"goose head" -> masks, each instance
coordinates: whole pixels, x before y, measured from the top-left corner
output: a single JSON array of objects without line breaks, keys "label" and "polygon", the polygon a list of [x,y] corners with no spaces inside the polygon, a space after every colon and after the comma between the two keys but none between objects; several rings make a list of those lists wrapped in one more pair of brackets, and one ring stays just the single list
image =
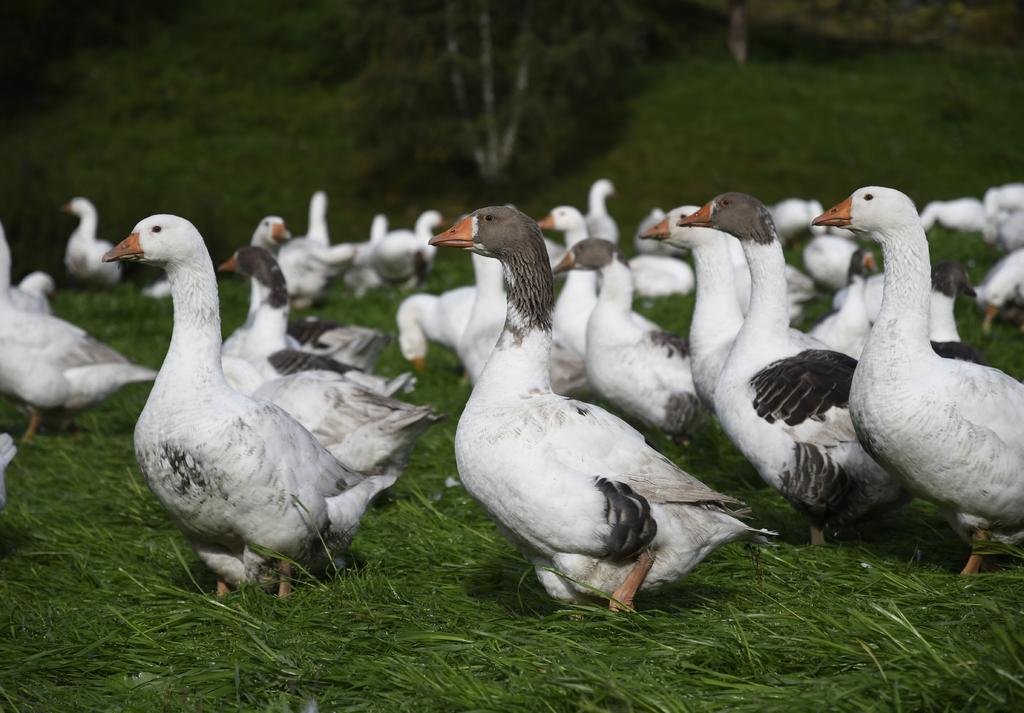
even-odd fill
[{"label": "goose head", "polygon": [[218,267],[218,272],[235,272],[245,278],[255,279],[264,289],[266,296],[265,301],[272,307],[278,308],[288,305],[287,289],[285,277],[272,253],[268,250],[259,246],[246,246],[239,249],[227,260]]},{"label": "goose head", "polygon": [[279,245],[292,237],[282,217],[270,215],[263,218],[255,229],[251,239],[250,244],[254,246],[258,246],[269,249],[274,249]]},{"label": "goose head", "polygon": [[506,206],[492,206],[479,209],[465,216],[448,230],[432,237],[429,244],[435,246],[463,248],[484,256],[502,260],[522,253],[533,247],[539,248],[547,259],[542,237],[536,223],[517,209]]},{"label": "goose head", "polygon": [[191,222],[178,216],[163,214],[157,214],[149,217],[139,222],[132,231],[130,235],[103,256],[103,262],[139,262],[163,266],[174,263],[184,263],[208,256],[203,238]]},{"label": "goose head", "polygon": [[708,202],[695,213],[680,219],[676,224],[681,227],[692,227],[711,228],[730,234],[742,241],[748,241],[764,245],[770,244],[777,239],[776,229],[769,210],[763,203],[756,198],[745,193],[729,192],[720,195]]},{"label": "goose head", "polygon": [[685,249],[692,249],[700,245],[719,239],[720,233],[712,229],[706,228],[678,225],[681,219],[697,212],[700,207],[693,205],[683,205],[670,210],[664,219],[641,234],[640,238],[664,241],[676,248]]},{"label": "goose head", "polygon": [[443,219],[441,213],[435,210],[427,210],[420,215],[416,222],[414,230],[417,235],[423,235],[430,236],[437,227],[442,224]]},{"label": "goose head", "polygon": [[932,290],[953,299],[959,294],[963,294],[973,298],[978,296],[970,283],[968,275],[963,265],[957,261],[940,261],[933,266],[931,275],[932,285]]},{"label": "goose head", "polygon": [[845,200],[819,215],[812,222],[812,226],[819,226],[845,228],[853,232],[870,234],[876,241],[880,241],[882,234],[903,228],[920,228],[920,219],[914,203],[908,196],[894,189],[876,186],[869,186],[858,189]]},{"label": "goose head", "polygon": [[575,244],[565,255],[561,261],[552,271],[556,275],[572,269],[587,270],[600,270],[617,260],[626,265],[624,254],[614,244],[600,238],[588,238]]},{"label": "goose head", "polygon": [[19,284],[19,288],[25,291],[44,296],[51,297],[56,291],[56,285],[54,280],[48,273],[40,271],[34,271],[23,278]]},{"label": "goose head", "polygon": [[538,226],[544,230],[557,230],[562,232],[566,232],[576,230],[586,230],[586,223],[584,217],[580,211],[574,207],[570,206],[559,206],[552,209],[550,213],[538,222]]},{"label": "goose head", "polygon": [[95,215],[96,211],[95,207],[91,201],[84,197],[74,197],[62,206],[61,210],[66,213],[72,214],[81,217],[88,215]]}]

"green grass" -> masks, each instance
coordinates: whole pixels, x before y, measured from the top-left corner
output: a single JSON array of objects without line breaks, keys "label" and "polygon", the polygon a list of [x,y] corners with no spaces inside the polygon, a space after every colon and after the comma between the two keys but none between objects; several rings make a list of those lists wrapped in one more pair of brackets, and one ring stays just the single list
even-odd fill
[{"label": "green grass", "polygon": [[[677,586],[638,597],[638,613],[613,615],[599,607],[567,607],[547,598],[529,567],[461,488],[445,488],[445,477],[457,475],[452,450],[457,419],[469,392],[453,356],[435,347],[412,399],[449,415],[422,439],[403,478],[365,518],[346,569],[319,579],[302,579],[286,601],[251,587],[218,601],[213,577],[197,560],[146,487],[134,461],[131,430],[148,394],[145,384],[128,388],[78,419],[79,434],[45,433],[21,450],[8,472],[9,507],[0,516],[0,710],[299,710],[311,696],[323,710],[496,710],[679,711],[702,710],[1020,710],[1024,696],[1024,633],[1020,592],[1024,572],[1011,558],[1000,571],[969,579],[955,576],[968,552],[931,505],[918,502],[897,517],[840,534],[827,548],[809,548],[805,524],[756,474],[716,428],[708,428],[684,452],[653,433],[650,438],[682,467],[752,505],[754,524],[780,531],[778,546],[752,555],[740,545],[720,549]],[[281,29],[246,26],[225,52],[220,38],[238,17],[229,4],[197,6],[122,46],[79,53],[48,68],[65,93],[19,114],[0,130],[0,213],[14,247],[16,272],[45,266],[61,275],[62,241],[73,225],[54,209],[73,194],[91,195],[101,210],[100,234],[118,240],[145,214],[170,210],[192,217],[222,260],[264,213],[279,212],[301,232],[310,191],[324,186],[333,197],[329,217],[334,240],[363,238],[371,213],[383,209],[408,222],[424,207],[438,205],[450,213],[510,199],[538,217],[557,203],[581,203],[592,178],[609,174],[619,189],[612,207],[625,236],[650,207],[702,201],[725,189],[749,190],[770,202],[792,194],[837,201],[862,184],[898,186],[918,200],[973,194],[1021,175],[1024,164],[1018,126],[1024,91],[1021,53],[949,54],[901,50],[870,54],[854,46],[769,34],[755,36],[751,65],[738,71],[725,56],[720,34],[687,36],[680,22],[678,52],[638,71],[624,124],[554,175],[528,176],[498,191],[443,175],[415,195],[396,195],[385,186],[359,186],[350,159],[359,151],[347,135],[346,89],[319,76],[309,42],[325,25],[281,10]],[[170,304],[142,299],[130,283],[107,293],[59,293],[55,310],[138,361],[158,367],[169,339]],[[1020,334],[1003,324],[983,338],[977,311],[962,303],[957,311],[962,335],[1015,377],[1024,376]],[[399,293],[386,290],[358,300],[337,290],[317,314],[392,329]],[[973,236],[939,232],[933,238],[933,259],[962,259],[976,282],[999,256]],[[685,335],[693,302],[689,296],[639,306],[656,321]],[[443,252],[425,289],[435,292],[469,281],[467,257]],[[241,322],[247,299],[240,280],[221,284],[225,330]],[[21,434],[23,418],[0,403],[0,430]],[[381,361],[383,374],[407,368],[393,345]],[[283,38],[286,51],[265,55],[267,44]],[[134,275],[148,282],[157,274],[145,268]]]}]

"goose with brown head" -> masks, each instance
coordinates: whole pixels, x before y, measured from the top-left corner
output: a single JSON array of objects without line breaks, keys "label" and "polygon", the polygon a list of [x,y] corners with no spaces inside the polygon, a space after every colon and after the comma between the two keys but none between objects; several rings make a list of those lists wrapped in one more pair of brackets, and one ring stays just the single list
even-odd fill
[{"label": "goose with brown head", "polygon": [[636,591],[681,579],[708,553],[726,542],[753,537],[757,533],[731,516],[729,510],[738,501],[711,490],[649,447],[640,433],[600,407],[552,393],[549,376],[551,357],[552,276],[540,230],[534,221],[511,207],[491,207],[477,210],[431,241],[435,245],[466,249],[502,261],[509,292],[505,327],[475,385],[458,424],[455,447],[459,472],[466,489],[536,565],[538,578],[552,596],[565,601],[590,601],[596,591],[609,591],[612,609],[631,607]]}]

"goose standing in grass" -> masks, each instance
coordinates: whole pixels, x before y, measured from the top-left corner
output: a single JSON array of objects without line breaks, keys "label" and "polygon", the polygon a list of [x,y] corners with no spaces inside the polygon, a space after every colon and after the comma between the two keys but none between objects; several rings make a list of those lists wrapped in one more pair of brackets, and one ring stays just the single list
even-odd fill
[{"label": "goose standing in grass", "polygon": [[412,289],[424,282],[432,265],[436,249],[428,243],[433,232],[441,223],[442,217],[438,211],[428,210],[421,214],[417,220],[414,230],[397,230],[389,232],[384,238],[373,244],[372,255],[372,266],[376,273],[387,283],[406,289]]},{"label": "goose standing in grass", "polygon": [[[929,332],[931,282],[928,240],[913,202],[904,194],[891,188],[870,186],[858,189],[851,196],[815,219],[815,224],[841,226],[881,243],[885,265],[885,287],[882,308],[856,369],[850,392],[850,409],[858,435],[870,452],[913,493],[935,503],[946,515],[954,530],[968,542],[988,540],[1017,544],[1024,540],[1024,401],[1024,386],[999,370],[965,361],[941,358],[932,349]],[[983,556],[972,553],[962,573],[977,573]]]},{"label": "goose standing in grass", "polygon": [[399,305],[396,315],[396,320],[399,332],[399,346],[403,357],[411,363],[417,372],[425,369],[429,342],[435,342],[455,353],[471,316],[476,287],[462,286],[437,295],[421,293],[406,297]]},{"label": "goose standing in grass", "polygon": [[942,261],[933,266],[931,275],[932,281],[929,315],[929,336],[934,352],[946,358],[959,359],[985,365],[989,364],[982,353],[974,347],[961,341],[955,318],[954,310],[956,297],[961,294],[974,298],[976,294],[970,283],[966,270],[961,263],[954,261]]},{"label": "goose standing in grass", "polygon": [[17,453],[17,449],[10,435],[4,433],[0,433],[0,512],[6,507],[6,488],[5,473],[7,468]]},{"label": "goose standing in grass", "polygon": [[611,592],[611,608],[631,607],[636,591],[680,580],[706,555],[725,543],[758,536],[760,532],[747,527],[729,512],[741,503],[714,491],[681,470],[644,442],[643,436],[621,420],[598,407],[553,393],[549,374],[552,339],[553,280],[539,226],[515,208],[500,206],[479,209],[431,241],[436,245],[467,249],[502,261],[508,294],[506,325],[459,421],[455,444],[456,459],[463,485],[534,565],[539,580],[551,596],[564,601],[584,601],[601,592]]},{"label": "goose standing in grass", "polygon": [[[8,258],[6,280],[10,301],[14,308],[24,312],[43,314],[50,314],[49,296],[55,291],[55,285],[52,278],[45,272],[35,271],[23,278],[17,286],[11,285],[11,264]],[[0,222],[0,241],[7,245],[5,231],[2,222]],[[7,250],[9,255],[10,250],[8,245]]]},{"label": "goose standing in grass", "polygon": [[981,233],[985,230],[986,218],[984,204],[976,198],[961,198],[948,201],[933,201],[927,204],[921,214],[921,221],[925,230],[929,231],[936,226],[955,231]]},{"label": "goose standing in grass", "polygon": [[393,474],[368,477],[342,466],[313,436],[279,406],[242,395],[228,385],[221,367],[220,319],[215,272],[202,238],[191,222],[172,215],[155,215],[141,221],[126,239],[106,255],[106,260],[127,260],[154,264],[166,270],[172,289],[174,324],[169,350],[135,429],[135,453],[145,480],[202,561],[217,574],[219,595],[244,582],[277,578],[280,597],[290,592],[291,561],[314,570],[347,548],[371,499],[397,479]]},{"label": "goose standing in grass", "polygon": [[[854,241],[844,237],[832,235],[821,235],[812,239],[803,250],[802,258],[807,272],[814,281],[833,292],[847,286],[851,256],[859,249]],[[820,214],[820,210],[815,215]]]},{"label": "goose standing in grass", "polygon": [[788,243],[792,238],[810,233],[815,236],[826,234],[826,229],[810,226],[810,221],[823,210],[822,204],[816,200],[806,200],[798,198],[789,198],[781,201],[770,208],[771,213],[780,240],[784,243]]},{"label": "goose standing in grass", "polygon": [[[282,376],[305,371],[320,370],[344,374],[348,379],[389,396],[410,385],[412,378],[409,374],[390,379],[361,372],[358,368],[330,357],[298,349],[296,341],[287,335],[289,308],[286,284],[282,273],[270,252],[261,247],[247,246],[238,250],[219,269],[226,272],[236,272],[250,280],[252,317],[224,342],[222,350],[223,355],[244,359],[254,367],[264,382]],[[248,391],[237,382],[232,385],[243,392]]]},{"label": "goose standing in grass", "polygon": [[589,236],[601,238],[617,245],[619,240],[619,230],[616,222],[609,213],[607,207],[607,199],[615,194],[615,187],[609,179],[602,178],[593,183],[588,193],[588,212],[585,219],[586,223],[586,230]]},{"label": "goose standing in grass", "polygon": [[0,234],[0,391],[31,416],[23,440],[30,441],[44,421],[60,424],[70,422],[75,413],[97,404],[127,384],[153,380],[156,374],[153,370],[133,364],[115,350],[93,338],[80,328],[51,315],[22,311],[14,305],[9,287],[10,253],[6,240]]},{"label": "goose standing in grass", "polygon": [[748,261],[753,282],[750,308],[720,375],[715,394],[715,412],[726,434],[769,484],[811,522],[811,544],[824,544],[825,528],[837,528],[900,506],[908,499],[901,487],[863,449],[853,428],[848,403],[850,385],[857,362],[846,355],[826,349],[809,349],[791,339],[786,311],[784,257],[768,209],[754,197],[740,193],[725,193],[708,202],[700,211],[681,220],[680,224],[714,228],[729,233],[739,240]]},{"label": "goose standing in grass", "polygon": [[67,270],[74,279],[91,286],[108,287],[118,282],[122,273],[121,266],[117,264],[104,264],[103,255],[112,247],[111,243],[97,239],[98,213],[92,202],[83,197],[75,197],[62,207],[63,211],[74,215],[79,218],[79,223],[69,238],[65,253],[64,262]]},{"label": "goose standing in grass", "polygon": [[988,333],[995,318],[1001,314],[1005,317],[1017,322],[1024,331],[1024,249],[1018,249],[1004,257],[992,267],[976,290],[977,301],[984,309],[983,332]]},{"label": "goose standing in grass", "polygon": [[554,270],[555,274],[569,270],[593,270],[601,276],[597,303],[590,315],[587,328],[587,351],[585,360],[587,380],[596,393],[629,415],[662,431],[679,445],[685,444],[704,414],[694,388],[687,342],[633,311],[633,276],[623,254],[613,243],[597,238],[589,238],[576,244]]},{"label": "goose standing in grass", "polygon": [[873,253],[857,248],[850,257],[848,270],[849,274],[847,285],[848,295],[841,308],[832,311],[819,320],[809,332],[810,336],[820,341],[829,348],[858,359],[871,327],[871,323],[865,302],[865,271],[877,269]]},{"label": "goose standing in grass", "polygon": [[470,381],[474,384],[482,372],[504,326],[506,307],[506,297],[502,265],[497,261],[473,253],[472,260],[476,286],[472,308],[469,319],[460,339],[457,351]]}]

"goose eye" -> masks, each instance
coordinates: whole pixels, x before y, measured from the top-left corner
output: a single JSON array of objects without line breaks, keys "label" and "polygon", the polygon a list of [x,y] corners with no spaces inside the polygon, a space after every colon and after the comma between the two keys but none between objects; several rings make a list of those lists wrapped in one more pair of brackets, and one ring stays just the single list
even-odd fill
[{"label": "goose eye", "polygon": [[153,233],[157,233],[161,232],[162,228],[158,225],[153,227],[152,230]]},{"label": "goose eye", "polygon": [[720,206],[725,207],[729,205],[730,201],[727,199],[722,199],[724,200],[720,201]]},{"label": "goose eye", "polygon": [[485,221],[489,221],[488,222],[493,220],[493,216],[491,214],[487,214],[486,216],[485,214]]},{"label": "goose eye", "polygon": [[865,201],[869,201],[873,200],[873,194],[866,194],[864,197]]}]

